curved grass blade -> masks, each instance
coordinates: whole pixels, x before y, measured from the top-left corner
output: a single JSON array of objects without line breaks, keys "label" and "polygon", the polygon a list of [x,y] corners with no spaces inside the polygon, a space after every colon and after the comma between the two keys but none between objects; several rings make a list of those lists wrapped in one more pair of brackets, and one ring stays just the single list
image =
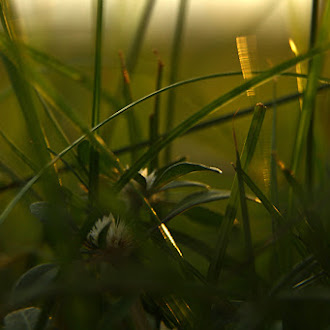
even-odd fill
[{"label": "curved grass blade", "polygon": [[155,181],[154,184],[155,187],[161,187],[178,178],[182,176],[193,172],[200,171],[209,171],[221,174],[222,172],[221,170],[215,167],[209,167],[201,164],[186,162],[182,163],[178,163],[174,164],[166,169],[161,175],[157,176]]},{"label": "curved grass blade", "polygon": [[[170,132],[167,137],[160,140],[145,154],[122,176],[120,182],[118,182],[117,187],[120,190],[129,180],[135,176],[138,171],[142,167],[170,142],[191,128],[202,118],[213,111],[218,107],[232,100],[245,91],[250,88],[261,84],[293,66],[297,63],[310,58],[325,51],[330,48],[330,43],[322,47],[314,48],[306,53],[282,63],[240,85],[203,108],[196,114],[186,120]],[[30,188],[45,172],[53,164],[61,157],[78,145],[91,133],[97,130],[115,118],[136,105],[143,102],[152,97],[158,94],[187,83],[199,81],[194,78],[183,82],[179,82],[156,91],[126,106],[103,121],[85,134],[80,137],[69,146],[59,153],[58,157],[56,157],[36,174],[36,176],[30,179],[22,189],[6,207],[0,215],[0,225],[21,198]]]},{"label": "curved grass blade", "polygon": [[[138,170],[139,170],[155,157],[157,153],[178,137],[182,135],[196,124],[202,119],[213,112],[221,106],[233,100],[242,93],[251,88],[259,85],[269,80],[279,73],[288,69],[299,62],[310,58],[329,48],[330,48],[329,43],[327,46],[315,48],[306,53],[291,59],[280,64],[259,75],[254,77],[216,99],[182,122],[167,134],[164,138],[160,139],[143,155],[136,161],[131,168],[124,173],[117,184],[117,189],[121,190],[128,181],[134,177]],[[104,123],[112,119],[127,110],[126,106],[102,123]]]}]

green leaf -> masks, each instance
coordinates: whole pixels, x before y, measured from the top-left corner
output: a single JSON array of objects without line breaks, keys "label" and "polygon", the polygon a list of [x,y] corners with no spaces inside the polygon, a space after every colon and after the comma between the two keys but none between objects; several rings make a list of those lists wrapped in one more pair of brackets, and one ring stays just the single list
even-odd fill
[{"label": "green leaf", "polygon": [[59,267],[54,264],[48,263],[38,265],[30,269],[19,278],[14,287],[12,292],[11,301],[13,304],[17,304],[23,301],[31,301],[33,297],[37,295],[44,290],[55,281],[59,271]]},{"label": "green leaf", "polygon": [[165,170],[161,175],[157,176],[155,181],[154,183],[154,187],[160,187],[182,176],[193,172],[200,171],[209,171],[217,173],[221,173],[223,172],[219,169],[215,167],[209,167],[201,164],[186,162],[182,163],[180,163],[174,164]]},{"label": "green leaf", "polygon": [[[14,311],[4,317],[4,330],[30,330],[35,329],[36,325],[37,325],[41,311],[39,308],[31,307],[30,308],[26,308]],[[47,325],[44,329],[50,329],[51,327],[50,320],[48,320]]]}]

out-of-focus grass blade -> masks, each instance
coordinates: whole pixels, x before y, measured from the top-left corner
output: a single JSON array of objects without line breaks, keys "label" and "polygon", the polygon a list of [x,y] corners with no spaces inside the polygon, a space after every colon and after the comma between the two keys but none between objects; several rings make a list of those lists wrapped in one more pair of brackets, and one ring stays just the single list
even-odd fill
[{"label": "out-of-focus grass blade", "polygon": [[[160,94],[155,95],[154,110],[150,117],[150,145],[151,145],[158,140],[159,136],[159,132],[160,110]],[[164,64],[163,63],[159,57],[158,59],[157,73],[156,84],[156,90],[160,90],[162,85],[162,81]],[[151,172],[159,167],[159,162],[158,155],[152,160],[151,161],[149,167],[149,173],[152,173]]]},{"label": "out-of-focus grass blade", "polygon": [[[229,239],[229,235],[238,209],[238,195],[237,176],[236,174],[232,186],[231,193],[225,213],[224,219],[220,226],[218,237],[215,250],[215,254],[209,267],[208,274],[208,280],[212,283],[216,283],[221,271],[225,254]],[[257,104],[253,115],[248,133],[241,156],[242,168],[247,169],[248,166],[253,156],[259,136],[263,121],[266,109],[262,104]]]},{"label": "out-of-focus grass blade", "polygon": [[[36,107],[35,106],[33,95],[29,85],[24,78],[24,74],[26,63],[23,62],[21,51],[16,43],[16,31],[12,24],[13,20],[10,16],[10,11],[12,10],[7,2],[3,1],[0,4],[0,18],[10,50],[17,62],[17,67],[2,53],[2,58],[14,91],[21,109],[31,138],[34,146],[35,152],[38,158],[38,169],[42,168],[50,159],[45,139],[42,132]],[[44,193],[50,198],[52,198],[53,189],[57,186],[57,181],[54,172],[48,170],[48,179],[47,186],[44,184]]]},{"label": "out-of-focus grass blade", "polygon": [[1,136],[7,143],[13,152],[27,165],[34,171],[38,170],[37,169],[37,165],[26,155],[24,153],[20,148],[16,146],[14,142],[1,130],[0,129],[0,134]]},{"label": "out-of-focus grass blade", "polygon": [[[303,101],[303,105],[300,118],[299,123],[295,145],[293,152],[292,169],[293,173],[296,175],[299,166],[304,145],[305,145],[310,123],[315,103],[316,93],[318,85],[318,81],[322,68],[323,58],[323,54],[317,54],[311,61],[310,69],[309,71],[306,89]],[[327,2],[326,4],[321,26],[318,38],[315,45],[319,46],[324,45],[329,42],[330,27],[330,2]]]},{"label": "out-of-focus grass blade", "polygon": [[[126,115],[129,137],[130,144],[134,144],[137,141],[141,141],[142,136],[141,135],[141,129],[139,124],[139,120],[134,111],[129,111]],[[121,62],[123,82],[123,94],[126,104],[131,104],[133,101],[132,93],[131,89],[130,76],[126,66],[123,54],[120,52],[119,54]],[[136,160],[139,154],[138,150],[131,150],[131,159],[132,163]]]},{"label": "out-of-focus grass blade", "polygon": [[145,6],[142,14],[139,21],[135,36],[133,37],[133,41],[130,48],[128,52],[127,61],[127,69],[130,74],[134,73],[137,62],[146,32],[152,15],[153,9],[156,3],[156,0],[148,0]]},{"label": "out-of-focus grass blade", "polygon": [[[169,82],[170,84],[174,83],[177,79],[178,75],[181,51],[183,43],[183,35],[188,5],[188,0],[180,0],[180,5],[179,10],[177,16],[176,24],[172,48],[169,67],[170,67]],[[168,95],[166,117],[165,122],[166,128],[166,132],[169,132],[173,127],[174,116],[175,112],[176,90],[172,89]],[[164,159],[164,163],[166,164],[170,162],[171,154],[171,144],[168,144],[165,150]]]},{"label": "out-of-focus grass blade", "polygon": [[[96,21],[95,42],[94,67],[94,78],[93,97],[93,101],[91,117],[91,127],[95,126],[99,123],[100,117],[101,89],[102,78],[101,74],[102,74],[101,68],[102,64],[102,41],[103,19],[103,0],[97,0],[97,17]],[[99,154],[97,150],[91,144],[89,155],[90,155],[89,160],[89,184],[88,197],[90,208],[97,202],[98,189],[99,171]]]}]

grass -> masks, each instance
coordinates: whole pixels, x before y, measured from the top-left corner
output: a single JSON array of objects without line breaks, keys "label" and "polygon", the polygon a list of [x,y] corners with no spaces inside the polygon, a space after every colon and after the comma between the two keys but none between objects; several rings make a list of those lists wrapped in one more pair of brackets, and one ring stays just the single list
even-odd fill
[{"label": "grass", "polygon": [[[3,29],[0,35],[1,59],[10,84],[1,95],[1,103],[12,96],[16,98],[32,148],[26,151],[4,131],[0,134],[5,147],[28,169],[28,174],[17,175],[14,167],[0,158],[1,175],[8,180],[0,185],[1,193],[9,197],[0,214],[0,223],[4,233],[17,208],[25,209],[19,215],[22,225],[31,215],[42,225],[41,245],[19,257],[3,253],[0,265],[1,282],[0,313],[4,329],[158,329],[162,328],[193,329],[323,329],[330,327],[329,306],[330,238],[327,201],[330,193],[325,180],[315,180],[320,177],[328,179],[327,155],[317,155],[314,151],[327,142],[317,140],[315,134],[317,113],[324,111],[317,103],[318,93],[329,88],[329,80],[322,71],[322,64],[330,49],[329,31],[330,3],[326,3],[321,21],[316,20],[317,1],[314,1],[311,29],[311,47],[307,52],[286,60],[266,70],[254,72],[253,77],[220,95],[213,95],[213,99],[178,123],[174,119],[178,106],[177,97],[181,85],[189,89],[196,82],[240,76],[242,72],[224,72],[178,81],[188,1],[180,1],[169,65],[170,78],[167,86],[164,80],[165,66],[159,55],[153,92],[134,101],[134,79],[137,63],[156,1],[147,1],[127,55],[120,53],[122,72],[116,93],[112,95],[102,86],[104,24],[103,1],[98,0],[95,22],[94,67],[93,77],[19,40],[10,1],[2,0],[0,16]],[[186,134],[196,134],[211,127],[221,130],[223,124],[233,119],[235,166],[230,190],[212,185],[225,174],[218,168],[173,157],[173,143]],[[289,167],[280,158],[279,133],[282,123],[277,121],[281,106],[303,97],[302,109],[296,124],[296,140],[292,150],[292,161]],[[91,92],[90,120],[86,121],[51,82],[40,73],[40,65]],[[272,146],[267,161],[270,165],[270,194],[264,192],[256,175],[257,164],[255,150],[261,139],[265,114],[273,107],[272,129],[262,134],[271,134]],[[274,86],[273,99],[266,105],[260,103],[237,112],[206,118],[251,89],[272,82]],[[306,79],[306,91],[277,97],[282,80],[278,79]],[[121,147],[107,143],[112,136],[105,128],[119,124],[122,118],[127,127],[123,134],[129,145]],[[248,129],[241,152],[235,123],[243,116],[247,117]],[[310,61],[308,75],[297,74],[287,71],[303,61]],[[150,98],[154,106],[148,116],[139,115],[137,105],[144,106]],[[117,111],[102,119],[101,111],[104,104]],[[72,140],[66,121],[79,131],[80,136]],[[267,233],[259,234],[261,221]],[[168,92],[167,103],[162,102]]]}]

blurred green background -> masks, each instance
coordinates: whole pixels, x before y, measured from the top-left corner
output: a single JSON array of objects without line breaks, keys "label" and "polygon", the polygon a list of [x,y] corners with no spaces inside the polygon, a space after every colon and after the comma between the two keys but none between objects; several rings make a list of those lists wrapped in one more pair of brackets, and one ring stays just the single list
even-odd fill
[{"label": "blurred green background", "polygon": [[[253,61],[255,70],[264,70],[294,56],[287,41],[292,37],[300,53],[307,51],[309,40],[309,25],[311,13],[311,1],[253,1],[189,0],[187,8],[177,75],[177,81],[203,75],[241,70],[235,41],[237,36],[254,35],[257,42],[256,55]],[[84,72],[92,78],[93,70],[94,29],[96,9],[91,1],[73,0],[69,1],[31,1],[16,0],[16,23],[21,27],[20,38],[25,42]],[[179,4],[178,0],[157,0],[141,49],[136,55],[137,64],[130,81],[134,100],[154,91],[156,82],[157,62],[156,49],[164,65],[163,87],[169,84],[170,58]],[[128,55],[141,16],[147,2],[142,0],[105,0],[105,20],[102,81],[103,88],[116,96],[121,85],[121,65],[118,52]],[[186,156],[188,160],[219,167],[224,171],[220,177],[201,174],[191,177],[203,180],[215,188],[230,188],[233,175],[231,163],[236,160],[232,133],[232,121],[182,137],[174,142],[173,158]],[[0,267],[5,267],[9,255],[26,260],[24,255],[30,251],[40,251],[40,258],[47,259],[47,250],[42,244],[41,226],[37,219],[30,216],[28,206],[35,198],[31,193],[13,211],[0,229]],[[243,82],[242,75],[203,81],[176,89],[175,125],[217,97]],[[13,94],[8,91],[9,82],[2,64],[0,68],[2,97],[0,119],[0,129],[28,154],[31,148],[21,113]],[[246,108],[257,102],[266,102],[282,96],[297,92],[297,79],[290,77],[278,77],[277,79],[257,88],[255,100],[245,94],[219,110],[208,118]],[[54,86],[85,122],[89,122],[92,104],[92,94],[78,84],[40,66],[39,70]],[[10,171],[3,166],[0,172],[0,209],[4,207],[17,192],[17,188],[8,187],[11,183],[29,177],[32,173],[14,155],[4,140],[0,138],[0,160]],[[297,100],[278,107],[278,141],[277,148],[278,158],[289,164],[300,105]],[[270,142],[272,115],[270,110],[266,116],[262,138],[250,174],[267,190],[267,170],[270,154]],[[129,144],[125,121],[119,117],[110,125],[106,125],[100,132],[113,151]],[[262,241],[271,234],[271,224],[264,219],[261,211],[256,208],[252,224],[255,241]],[[135,108],[144,129],[144,139],[148,138],[148,121],[154,102],[152,98]],[[328,137],[326,132],[330,118],[326,111],[319,111],[316,136],[319,141],[326,141]],[[241,147],[246,134],[250,116],[235,120],[235,130]],[[64,118],[59,115],[60,120],[71,141],[82,134]],[[48,132],[52,149],[58,152],[65,147],[51,135],[51,129],[45,120],[45,128]],[[320,110],[329,107],[329,92],[321,92],[318,99]],[[168,94],[164,93],[161,99],[162,133],[165,129],[164,120]],[[322,162],[327,159],[329,145],[320,142],[319,158]],[[101,120],[118,110],[102,103]],[[328,58],[324,70],[324,76],[329,75],[330,62]],[[280,189],[285,190],[284,179],[279,177]],[[124,154],[121,158],[125,165],[130,160]],[[222,208],[221,202],[209,207]]]}]

